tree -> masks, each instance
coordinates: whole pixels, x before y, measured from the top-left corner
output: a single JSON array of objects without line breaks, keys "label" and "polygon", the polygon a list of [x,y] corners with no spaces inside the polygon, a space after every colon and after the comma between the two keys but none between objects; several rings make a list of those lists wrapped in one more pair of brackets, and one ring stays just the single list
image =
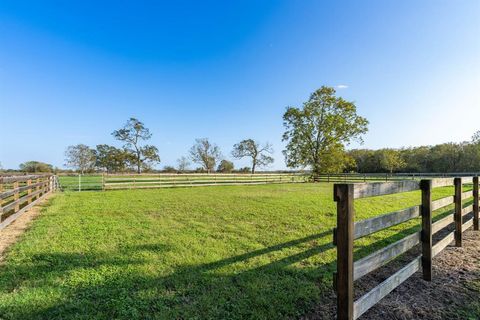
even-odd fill
[{"label": "tree", "polygon": [[266,166],[274,162],[274,158],[266,154],[272,154],[273,150],[272,146],[268,143],[261,145],[257,142],[252,139],[242,140],[240,143],[235,144],[233,148],[232,155],[234,158],[239,159],[246,157],[251,157],[252,161],[251,173],[254,174],[257,167]]},{"label": "tree", "polygon": [[82,144],[74,145],[68,147],[65,153],[66,159],[66,165],[77,170],[82,174],[86,171],[93,169],[95,165],[96,160],[95,155],[95,151],[86,145]]},{"label": "tree", "polygon": [[172,166],[165,166],[162,171],[162,172],[167,173],[177,173],[177,170]]},{"label": "tree", "polygon": [[475,145],[476,144],[480,143],[480,131],[477,131],[477,133],[476,131],[472,137],[472,141]]},{"label": "tree", "polygon": [[95,156],[96,154],[96,168],[103,169],[108,172],[122,172],[126,171],[130,164],[136,161],[132,154],[124,150],[106,144],[96,145]]},{"label": "tree", "polygon": [[191,163],[190,162],[187,157],[183,156],[177,160],[178,167],[178,171],[183,173],[183,172],[187,171]]},{"label": "tree", "polygon": [[217,169],[218,172],[227,173],[233,172],[234,166],[233,162],[226,160],[222,160],[219,165]]},{"label": "tree", "polygon": [[43,172],[52,172],[53,170],[53,166],[49,164],[37,161],[28,161],[19,165],[20,170],[24,172],[32,173]]},{"label": "tree", "polygon": [[356,114],[356,107],[354,103],[335,96],[335,89],[323,86],[312,94],[308,101],[304,103],[302,108],[288,107],[283,117],[284,125],[286,129],[282,140],[287,142],[286,148],[283,152],[285,156],[288,167],[311,167],[315,174],[326,172],[342,170],[352,160],[345,156],[345,145],[354,140],[362,141],[361,135],[367,132],[368,120]]},{"label": "tree", "polygon": [[251,168],[249,167],[243,167],[237,170],[236,171],[240,173],[247,173],[251,172]]},{"label": "tree", "polygon": [[216,163],[221,156],[220,150],[218,146],[214,144],[209,142],[208,138],[203,138],[201,139],[196,139],[195,144],[191,147],[190,151],[190,155],[193,162],[199,164],[209,173],[214,170]]},{"label": "tree", "polygon": [[381,163],[382,167],[390,173],[394,173],[393,172],[403,168],[406,166],[406,163],[402,157],[399,151],[392,149],[384,149],[383,151],[382,149],[382,154]]},{"label": "tree", "polygon": [[126,150],[134,155],[137,174],[142,172],[142,168],[147,169],[156,163],[160,162],[160,158],[158,154],[158,150],[155,146],[147,145],[142,146],[141,142],[150,139],[152,135],[142,122],[135,118],[130,118],[124,126],[123,128],[114,131],[112,134],[116,139],[125,143],[124,148]]}]

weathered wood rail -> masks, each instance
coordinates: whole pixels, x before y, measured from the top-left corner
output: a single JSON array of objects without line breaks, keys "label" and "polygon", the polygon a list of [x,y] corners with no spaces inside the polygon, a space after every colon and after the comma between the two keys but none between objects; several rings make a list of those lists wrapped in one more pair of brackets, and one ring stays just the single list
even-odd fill
[{"label": "weathered wood rail", "polygon": [[0,230],[4,228],[14,221],[30,208],[52,191],[56,190],[57,186],[56,176],[51,175],[25,175],[21,176],[10,176],[0,177]]},{"label": "weathered wood rail", "polygon": [[[337,295],[337,319],[357,319],[388,294],[417,271],[421,270],[425,281],[432,281],[432,259],[444,249],[454,240],[457,247],[462,246],[462,232],[473,226],[475,230],[479,230],[479,177],[457,177],[453,178],[426,179],[419,181],[407,181],[376,183],[362,183],[334,184],[334,199],[337,203],[337,226],[334,230],[334,243],[337,247],[337,271],[334,277],[335,288]],[[354,222],[354,201],[361,198],[386,195],[421,190],[421,205],[416,206],[360,221]],[[405,222],[421,216],[421,231],[412,234],[373,253],[359,260],[354,261],[354,240]],[[421,245],[421,254],[360,298],[354,301],[354,281],[387,264],[393,259],[415,247]],[[432,188],[455,186],[455,195],[432,201]],[[437,221],[432,222],[432,212],[453,204],[456,210]],[[454,222],[455,229],[433,245],[432,236],[443,230]],[[465,192],[461,191],[464,184],[473,184],[473,190]],[[464,201],[473,197],[473,205],[463,207]],[[465,221],[466,215],[474,216]]]},{"label": "weathered wood rail", "polygon": [[312,180],[315,182],[342,183],[374,182],[402,181],[407,180],[415,180],[441,178],[450,178],[466,176],[476,176],[480,174],[480,172],[475,172],[473,173],[341,173],[321,174],[313,175]]}]

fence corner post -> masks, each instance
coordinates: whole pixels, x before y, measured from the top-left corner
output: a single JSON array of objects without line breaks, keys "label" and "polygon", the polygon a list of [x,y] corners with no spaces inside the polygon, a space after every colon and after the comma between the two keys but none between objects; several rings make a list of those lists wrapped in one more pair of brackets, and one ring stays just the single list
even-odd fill
[{"label": "fence corner post", "polygon": [[462,245],[462,178],[460,177],[456,177],[455,179],[454,177],[455,195],[454,197],[455,205],[454,219],[455,223],[455,231],[454,235],[455,239],[455,243],[456,247],[461,247]]},{"label": "fence corner post", "polygon": [[479,229],[479,178],[480,177],[477,176],[473,177],[473,195],[474,199],[473,206],[473,210],[474,218],[473,216],[474,222],[474,230],[478,231]]},{"label": "fence corner post", "polygon": [[432,180],[421,180],[420,184],[422,195],[421,215],[422,219],[421,241],[422,243],[422,267],[423,279],[427,281],[432,281],[432,200],[431,196],[432,186]]},{"label": "fence corner post", "polygon": [[334,201],[337,202],[337,229],[336,233],[337,257],[336,289],[337,297],[337,319],[346,320],[353,320],[353,301],[354,297],[353,292],[353,252],[354,230],[354,184],[334,184]]}]

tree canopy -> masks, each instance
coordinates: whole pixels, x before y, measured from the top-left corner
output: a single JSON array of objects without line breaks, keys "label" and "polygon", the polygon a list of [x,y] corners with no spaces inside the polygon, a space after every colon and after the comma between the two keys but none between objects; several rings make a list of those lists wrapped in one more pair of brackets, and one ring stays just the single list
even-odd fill
[{"label": "tree canopy", "polygon": [[49,164],[38,161],[28,161],[19,165],[19,169],[24,172],[30,173],[47,172],[53,172],[53,166]]},{"label": "tree canopy", "polygon": [[287,167],[310,167],[315,174],[341,171],[352,163],[352,159],[345,153],[345,146],[353,140],[363,142],[362,135],[367,132],[368,121],[363,117],[357,115],[356,105],[352,102],[347,101],[340,97],[335,96],[335,89],[323,86],[311,94],[309,100],[300,108],[289,106],[283,116],[284,125],[286,130],[282,140],[287,142],[286,148],[283,152],[285,156]]}]

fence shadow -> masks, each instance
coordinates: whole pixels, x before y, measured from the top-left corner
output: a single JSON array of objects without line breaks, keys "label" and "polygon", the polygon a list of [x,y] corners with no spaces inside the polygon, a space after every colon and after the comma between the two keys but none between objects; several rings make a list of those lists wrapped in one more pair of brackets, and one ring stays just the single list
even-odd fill
[{"label": "fence shadow", "polygon": [[[158,275],[153,272],[140,272],[129,266],[141,265],[147,261],[135,254],[141,251],[151,251],[161,255],[170,249],[162,243],[153,243],[136,246],[119,248],[117,252],[105,254],[79,253],[45,253],[33,255],[30,263],[13,267],[5,266],[0,269],[0,291],[5,292],[15,291],[21,283],[34,283],[38,290],[48,290],[51,286],[54,292],[60,292],[60,301],[30,308],[23,305],[10,305],[7,310],[0,310],[0,317],[20,319],[141,319],[154,317],[160,319],[183,318],[191,316],[192,312],[200,318],[248,318],[253,317],[266,318],[277,310],[279,314],[294,314],[296,309],[319,300],[319,287],[326,281],[322,278],[333,271],[336,263],[329,261],[311,268],[297,268],[290,265],[335,248],[331,242],[332,232],[327,231],[209,263],[178,266],[169,275]],[[83,269],[90,269],[102,275],[102,270],[119,270],[118,275],[106,277],[96,283],[82,283],[73,285],[64,281],[67,275]],[[246,269],[243,265],[248,260],[309,243],[313,243],[306,250]],[[222,268],[234,264],[239,264],[238,271],[223,272]],[[251,308],[245,308],[245,303],[255,303]],[[284,298],[284,306],[277,303]],[[316,246],[317,241],[324,243]]]}]

